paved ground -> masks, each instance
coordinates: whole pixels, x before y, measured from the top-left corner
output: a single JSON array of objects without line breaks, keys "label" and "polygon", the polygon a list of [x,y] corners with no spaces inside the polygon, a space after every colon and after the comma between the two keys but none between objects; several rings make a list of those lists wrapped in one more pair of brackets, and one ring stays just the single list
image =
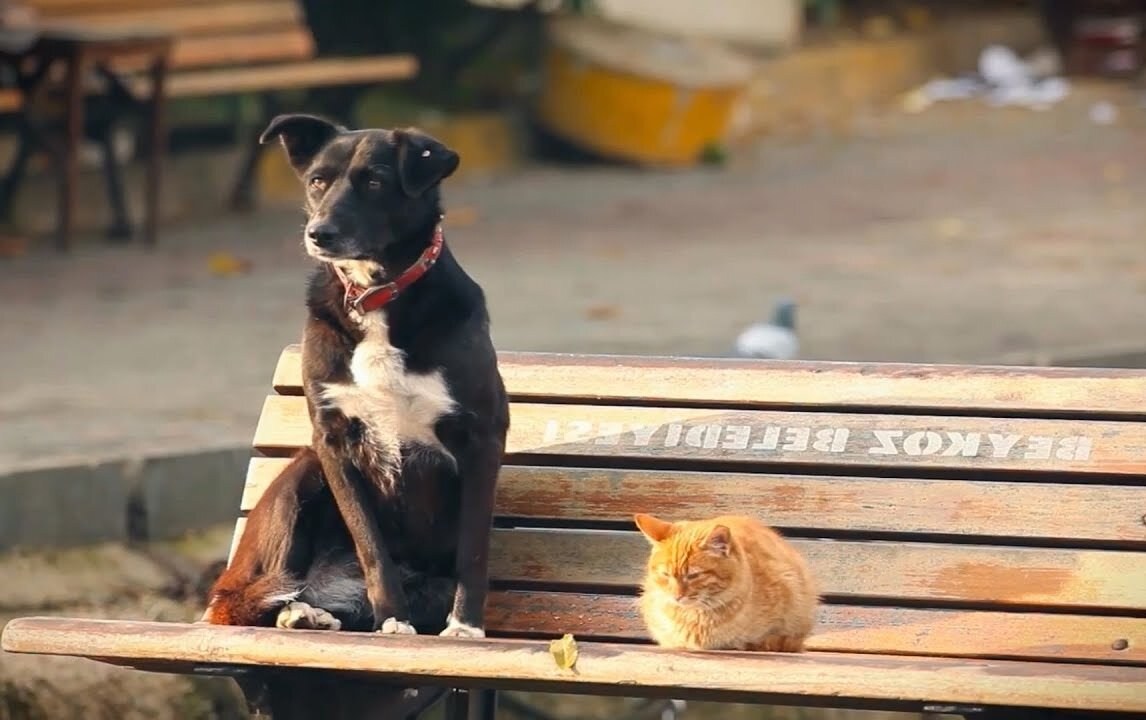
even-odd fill
[{"label": "paved ground", "polygon": [[[1130,92],[1092,87],[1049,113],[991,110],[975,104],[936,108],[921,116],[894,114],[867,121],[857,138],[794,146],[767,146],[725,170],[654,174],[612,169],[533,169],[493,182],[447,188],[457,220],[448,226],[449,242],[490,296],[497,343],[505,349],[724,354],[739,328],[767,314],[774,297],[786,293],[798,299],[805,355],[814,358],[984,362],[1017,351],[1142,338],[1146,305],[1146,164],[1146,110]],[[46,252],[0,262],[0,469],[99,456],[247,443],[279,349],[297,337],[303,315],[300,282],[307,266],[298,245],[300,215],[288,206],[245,218],[216,217],[168,230],[158,252],[109,248],[91,241],[69,259]],[[208,257],[225,250],[253,263],[249,275],[213,276]],[[1105,96],[1123,104],[1119,125],[1096,126],[1086,116],[1090,102]]]}]

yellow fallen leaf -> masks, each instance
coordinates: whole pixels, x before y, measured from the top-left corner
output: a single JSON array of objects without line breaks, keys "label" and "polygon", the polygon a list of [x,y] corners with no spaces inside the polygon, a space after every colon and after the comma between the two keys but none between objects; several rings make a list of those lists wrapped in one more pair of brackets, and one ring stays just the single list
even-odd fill
[{"label": "yellow fallen leaf", "polygon": [[573,669],[578,659],[579,653],[577,644],[572,634],[566,634],[561,638],[550,642],[549,649],[558,667],[564,670],[569,670]]},{"label": "yellow fallen leaf", "polygon": [[935,225],[935,231],[941,237],[948,240],[953,240],[958,238],[964,234],[966,229],[966,225],[961,219],[953,217],[949,217],[939,220]]},{"label": "yellow fallen leaf", "polygon": [[612,245],[595,249],[595,254],[603,258],[614,260],[620,260],[625,258],[625,251],[623,247],[616,245]]},{"label": "yellow fallen leaf", "polygon": [[618,306],[609,304],[601,304],[588,307],[585,311],[585,315],[588,319],[596,321],[603,321],[613,319],[620,315],[620,309]]},{"label": "yellow fallen leaf", "polygon": [[251,267],[250,261],[237,257],[232,254],[225,252],[219,252],[211,255],[208,259],[208,268],[211,273],[218,276],[231,276],[244,274],[250,271]]}]

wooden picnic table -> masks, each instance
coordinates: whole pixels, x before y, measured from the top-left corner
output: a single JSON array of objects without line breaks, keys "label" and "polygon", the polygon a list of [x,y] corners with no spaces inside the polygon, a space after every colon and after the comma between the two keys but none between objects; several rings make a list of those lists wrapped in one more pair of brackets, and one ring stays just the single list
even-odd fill
[{"label": "wooden picnic table", "polygon": [[[125,103],[130,95],[110,65],[126,58],[145,59],[151,88],[146,100],[149,144],[145,196],[144,243],[154,245],[156,241],[161,193],[162,163],[165,144],[165,84],[173,39],[168,33],[145,29],[109,29],[97,30],[66,26],[38,26],[26,29],[0,29],[0,64],[14,71],[20,98],[19,116],[20,147],[0,190],[0,207],[7,207],[36,143],[47,147],[55,157],[60,184],[56,244],[62,250],[69,248],[74,225],[79,171],[79,149],[85,126],[85,96],[92,84],[102,81],[110,93],[124,92]],[[62,65],[64,129],[62,148],[57,148],[33,122],[34,101],[40,93],[50,88],[56,79],[52,69]],[[130,235],[125,204],[118,178],[109,178],[109,186],[115,219],[111,233],[113,237]]]}]

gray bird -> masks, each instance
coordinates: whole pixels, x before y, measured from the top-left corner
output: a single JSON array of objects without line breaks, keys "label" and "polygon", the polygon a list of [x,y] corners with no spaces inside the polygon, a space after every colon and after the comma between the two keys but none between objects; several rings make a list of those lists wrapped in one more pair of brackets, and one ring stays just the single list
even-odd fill
[{"label": "gray bird", "polygon": [[799,342],[795,325],[796,304],[793,300],[783,299],[776,304],[771,322],[754,324],[741,332],[736,341],[736,355],[742,357],[788,360],[797,358],[799,350]]}]

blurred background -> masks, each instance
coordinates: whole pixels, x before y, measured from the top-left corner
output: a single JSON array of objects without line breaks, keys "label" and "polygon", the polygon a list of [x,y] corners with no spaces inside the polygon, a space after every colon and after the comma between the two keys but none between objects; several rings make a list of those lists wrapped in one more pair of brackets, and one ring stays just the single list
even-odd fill
[{"label": "blurred background", "polygon": [[[447,237],[456,255],[487,291],[499,349],[809,359],[1146,367],[1146,82],[1143,77],[1145,3],[1136,1],[692,0],[5,0],[0,3],[0,156],[10,169],[0,188],[0,619],[40,613],[185,620],[201,609],[205,570],[225,556],[253,429],[281,347],[298,339],[303,319],[300,188],[276,145],[260,149],[254,139],[277,111],[316,111],[355,126],[419,125],[459,151],[462,167],[445,185]],[[121,671],[85,661],[0,655],[0,720],[55,718],[245,718],[228,683]],[[686,718],[862,718],[876,713],[690,705]],[[532,701],[570,718],[616,718],[626,700],[532,697]]]}]

